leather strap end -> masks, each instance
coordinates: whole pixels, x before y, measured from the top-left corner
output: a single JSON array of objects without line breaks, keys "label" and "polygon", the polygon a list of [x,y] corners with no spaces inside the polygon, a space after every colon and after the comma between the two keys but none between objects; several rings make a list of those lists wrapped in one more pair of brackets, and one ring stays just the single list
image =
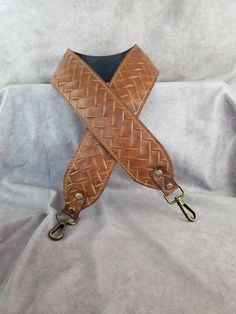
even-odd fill
[{"label": "leather strap end", "polygon": [[[77,192],[73,198],[74,199],[69,200],[69,201],[67,200],[62,211],[65,214],[69,216],[74,219],[77,219],[81,210],[83,209],[83,206],[85,202],[85,197],[83,193]],[[76,195],[78,198],[80,199],[76,199]]]},{"label": "leather strap end", "polygon": [[177,189],[179,185],[177,184],[172,175],[167,173],[164,167],[158,167],[151,172],[151,175],[159,190],[160,189],[162,191],[165,196],[167,196],[169,195]]}]

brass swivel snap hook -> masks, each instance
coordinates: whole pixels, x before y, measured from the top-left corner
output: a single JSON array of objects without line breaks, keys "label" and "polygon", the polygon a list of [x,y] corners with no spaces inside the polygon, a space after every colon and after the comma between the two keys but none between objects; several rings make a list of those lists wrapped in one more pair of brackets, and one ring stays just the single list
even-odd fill
[{"label": "brass swivel snap hook", "polygon": [[187,205],[183,199],[184,193],[184,191],[182,187],[180,186],[178,186],[181,191],[181,195],[175,197],[174,200],[170,200],[164,195],[163,195],[166,200],[169,204],[173,204],[177,203],[177,204],[180,208],[184,215],[188,221],[193,222],[197,219],[197,215],[195,211],[188,205]]},{"label": "brass swivel snap hook", "polygon": [[[64,237],[67,225],[75,225],[79,221],[79,217],[73,220],[68,220],[70,219],[62,216],[62,210],[56,214],[56,216],[58,223],[50,230],[48,234],[49,238],[55,241],[61,240]],[[58,231],[61,230],[60,232]]]}]

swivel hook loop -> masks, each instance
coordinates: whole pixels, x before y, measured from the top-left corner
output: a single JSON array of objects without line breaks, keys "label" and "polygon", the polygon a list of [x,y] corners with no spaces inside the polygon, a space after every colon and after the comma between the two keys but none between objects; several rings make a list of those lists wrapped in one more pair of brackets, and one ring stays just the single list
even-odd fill
[{"label": "swivel hook loop", "polygon": [[[57,221],[58,221],[56,225],[50,230],[48,234],[50,239],[54,240],[55,241],[61,240],[64,237],[67,225],[75,225],[79,221],[79,217],[73,220],[68,219],[70,218],[64,217],[62,215],[62,210],[56,214]],[[57,231],[61,230],[60,231],[60,232]]]},{"label": "swivel hook loop", "polygon": [[181,191],[181,193],[180,195],[175,197],[173,200],[169,200],[165,195],[163,195],[166,200],[169,204],[173,204],[177,203],[177,204],[180,208],[184,215],[188,221],[193,222],[197,219],[197,215],[195,211],[188,205],[186,203],[183,198],[184,194],[184,191],[182,187],[180,186],[178,186]]}]

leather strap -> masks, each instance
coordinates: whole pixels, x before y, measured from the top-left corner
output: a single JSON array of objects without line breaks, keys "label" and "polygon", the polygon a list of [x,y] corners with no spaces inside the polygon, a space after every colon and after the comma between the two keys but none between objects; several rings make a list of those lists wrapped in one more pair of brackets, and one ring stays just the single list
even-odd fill
[{"label": "leather strap", "polygon": [[[138,118],[140,112],[153,86],[158,75],[158,71],[146,54],[136,45],[128,51],[112,56],[114,62],[110,67],[104,68],[107,62],[98,62],[96,67],[90,62],[100,57],[79,55],[68,49],[61,61],[52,79],[52,84],[80,118],[86,123],[88,129],[76,151],[64,176],[64,194],[66,203],[63,209],[56,214],[57,223],[48,234],[53,241],[63,239],[67,225],[74,225],[78,222],[80,211],[93,203],[101,194],[113,169],[116,160],[134,180],[143,185],[156,189],[162,189],[165,200],[170,204],[177,204],[188,221],[195,221],[197,216],[194,210],[186,204],[183,198],[184,194],[183,188],[176,183],[173,177],[173,168],[170,158],[162,145],[150,132]],[[182,192],[171,199],[167,196],[178,188]],[[108,85],[104,80],[109,81]]]},{"label": "leather strap", "polygon": [[[64,195],[66,203],[63,211],[68,214],[68,209],[71,207],[78,208],[77,203],[78,202],[75,198],[76,191],[86,191],[86,197],[83,204],[82,209],[93,204],[101,195],[112,172],[115,162],[113,158],[104,148],[96,138],[92,134],[89,129],[84,135],[74,155],[64,176]],[[143,52],[136,45],[130,49],[122,63],[120,64],[108,85],[112,90],[115,95],[125,103],[127,107],[137,115],[139,114],[154,84],[159,73],[155,66],[149,60]],[[138,92],[136,86],[139,86]],[[147,72],[149,75],[147,78]]]},{"label": "leather strap", "polygon": [[[178,186],[173,177],[173,168],[170,158],[162,145],[143,124],[140,120],[136,118],[134,113],[138,114],[141,109],[141,104],[136,111],[135,106],[132,114],[130,105],[134,104],[135,94],[137,99],[142,99],[142,106],[156,79],[158,72],[150,60],[136,44],[126,56],[114,76],[110,85],[106,84],[83,59],[71,50],[67,50],[52,79],[52,84],[77,114],[87,125],[90,132],[86,132],[80,147],[76,152],[65,176],[64,185],[65,196],[68,201],[63,211],[74,218],[78,216],[80,210],[90,205],[101,194],[114,165],[112,159],[116,160],[135,181],[152,188],[161,189],[166,196],[173,192]],[[93,161],[96,154],[96,162],[92,168],[98,170],[96,176],[93,171],[90,175],[94,183],[102,171],[101,162],[106,161],[108,165],[108,170],[105,163],[103,168],[105,174],[98,184],[98,193],[93,184],[89,186],[83,184],[83,177],[88,177],[87,173],[79,171],[77,160],[85,165],[81,168],[91,167],[88,156],[92,156]],[[74,195],[80,191],[85,197],[81,200],[76,200]],[[155,168],[161,169],[162,173],[160,177],[154,176]],[[68,210],[73,203],[76,210],[72,213]],[[92,154],[86,152],[83,157],[80,153],[87,148]],[[127,92],[132,100],[127,103]],[[122,96],[122,83],[126,92]],[[140,97],[139,93],[143,91],[145,97]],[[87,156],[87,163],[84,161]],[[135,84],[133,78],[136,78]]]}]

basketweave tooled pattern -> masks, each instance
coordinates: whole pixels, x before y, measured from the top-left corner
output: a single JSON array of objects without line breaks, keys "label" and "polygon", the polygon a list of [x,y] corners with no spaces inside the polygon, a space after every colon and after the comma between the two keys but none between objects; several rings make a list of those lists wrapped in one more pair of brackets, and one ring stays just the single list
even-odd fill
[{"label": "basketweave tooled pattern", "polygon": [[[87,130],[77,149],[64,176],[64,196],[67,201],[74,201],[74,196],[77,190],[86,191],[86,198],[82,208],[85,208],[93,203],[101,194],[104,189],[114,167],[115,161],[112,157],[103,147],[91,133],[91,132]],[[156,68],[150,61],[148,57],[136,46],[130,51],[116,72],[111,81],[108,85],[116,95],[126,104],[128,108],[136,114],[140,112],[149,94],[158,74],[158,70]],[[140,86],[137,92],[137,85]]]},{"label": "basketweave tooled pattern", "polygon": [[68,51],[55,74],[53,80],[53,85],[67,101],[80,118],[86,122],[88,128],[99,141],[130,175],[136,181],[144,185],[157,188],[154,184],[150,172],[159,165],[163,165],[168,173],[172,173],[173,169],[172,164],[162,145],[150,132],[127,108],[109,89],[106,85],[88,65],[74,53]]},{"label": "basketweave tooled pattern", "polygon": [[[159,184],[161,189],[165,184],[165,178],[173,178],[173,170],[171,162],[167,154],[161,144],[157,141],[140,121],[136,120],[134,116],[116,96],[109,89],[106,85],[87,64],[71,51],[67,51],[54,76],[52,82],[54,86],[69,103],[75,111],[87,124],[90,130],[115,159],[119,161],[122,166],[131,176],[136,181],[149,187],[158,188],[155,184],[150,174],[155,167],[161,165],[166,169],[166,177],[163,178],[163,183]],[[166,191],[166,195],[174,190],[170,191]]]}]

